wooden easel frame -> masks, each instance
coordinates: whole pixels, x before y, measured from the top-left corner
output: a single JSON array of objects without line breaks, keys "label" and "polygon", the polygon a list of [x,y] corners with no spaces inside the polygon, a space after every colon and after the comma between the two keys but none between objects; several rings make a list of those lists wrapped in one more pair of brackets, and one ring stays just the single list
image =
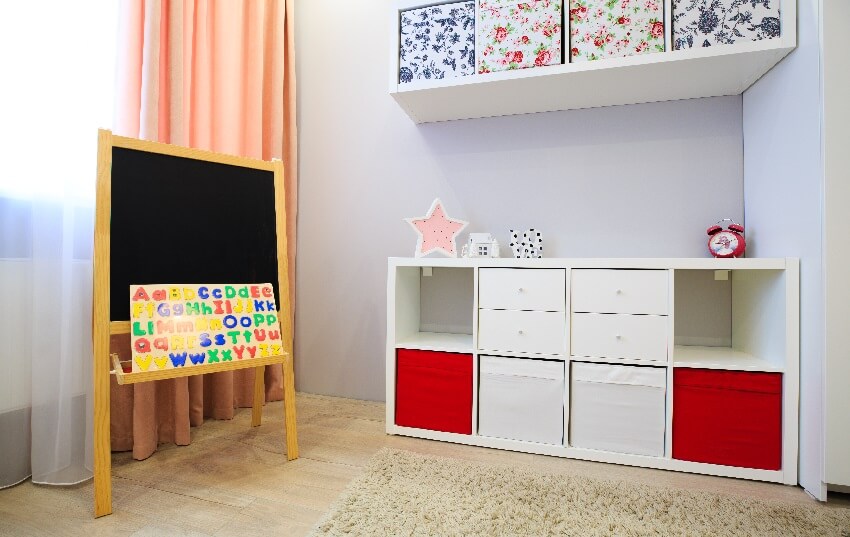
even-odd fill
[{"label": "wooden easel frame", "polygon": [[[278,160],[270,162],[118,136],[107,130],[98,130],[98,152],[95,231],[93,264],[94,284],[93,304],[94,450],[94,502],[95,518],[112,513],[110,417],[110,374],[115,373],[121,384],[140,382],[252,367],[256,368],[251,426],[260,426],[264,399],[264,368],[266,364],[281,363],[283,372],[284,404],[284,420],[287,461],[298,458],[298,451],[294,391],[294,373],[292,353],[292,326],[287,248],[284,174],[283,163]],[[245,362],[229,362],[139,373],[124,373],[116,362],[114,372],[110,352],[110,335],[130,333],[130,322],[110,322],[110,261],[112,156],[114,147],[268,171],[274,174],[276,228],[277,236],[279,306],[283,355],[255,359]]]}]

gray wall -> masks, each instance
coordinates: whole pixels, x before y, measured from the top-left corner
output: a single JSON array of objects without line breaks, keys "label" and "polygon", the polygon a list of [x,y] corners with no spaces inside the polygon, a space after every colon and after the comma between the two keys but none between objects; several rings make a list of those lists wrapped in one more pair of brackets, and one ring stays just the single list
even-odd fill
[{"label": "gray wall", "polygon": [[507,229],[536,227],[543,230],[547,257],[706,257],[705,228],[722,217],[743,218],[742,97],[729,97],[415,125],[387,93],[390,0],[371,2],[338,2],[313,0],[299,4],[296,21],[299,113],[299,191],[296,336],[296,387],[301,391],[376,400],[384,400],[386,257],[413,255],[415,234],[402,218],[424,214],[435,197],[441,197],[450,216],[471,221],[466,232],[487,231],[496,234],[507,256]]},{"label": "gray wall", "polygon": [[819,64],[819,39],[818,0],[798,0],[798,48],[744,94],[745,180],[745,200],[748,253],[751,257],[791,256],[800,258],[801,286],[801,320],[800,483],[817,497],[826,492],[821,485],[823,462],[823,395],[824,301],[821,233],[822,229],[821,94]]}]

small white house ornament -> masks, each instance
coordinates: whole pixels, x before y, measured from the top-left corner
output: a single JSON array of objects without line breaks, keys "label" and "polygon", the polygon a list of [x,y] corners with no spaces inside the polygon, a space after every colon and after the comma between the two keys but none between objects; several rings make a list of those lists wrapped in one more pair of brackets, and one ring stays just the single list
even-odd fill
[{"label": "small white house ornament", "polygon": [[467,244],[464,246],[462,256],[471,258],[478,257],[485,257],[496,258],[500,257],[499,245],[497,240],[489,233],[470,233]]},{"label": "small white house ornament", "polygon": [[433,252],[441,253],[449,257],[457,257],[456,238],[469,223],[465,221],[451,218],[447,215],[439,198],[433,201],[428,213],[424,216],[404,219],[414,228],[418,235],[417,243],[415,251],[415,257],[423,257]]}]

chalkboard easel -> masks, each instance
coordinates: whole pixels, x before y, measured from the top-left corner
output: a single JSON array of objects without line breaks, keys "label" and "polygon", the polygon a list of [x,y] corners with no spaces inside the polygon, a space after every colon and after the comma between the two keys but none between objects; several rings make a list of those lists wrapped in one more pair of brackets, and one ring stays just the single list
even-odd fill
[{"label": "chalkboard easel", "polygon": [[[284,419],[287,461],[298,457],[294,393],[291,310],[287,250],[284,172],[281,160],[270,162],[112,135],[109,130],[99,130],[94,255],[93,337],[94,357],[94,498],[95,518],[112,513],[110,418],[110,374],[115,374],[119,384],[125,384],[255,367],[252,426],[260,426],[264,396],[264,365],[282,364],[284,395]],[[267,357],[140,372],[125,372],[116,356],[110,354],[110,335],[130,333],[129,286],[133,284],[247,283],[271,282],[278,305],[282,354]]]}]

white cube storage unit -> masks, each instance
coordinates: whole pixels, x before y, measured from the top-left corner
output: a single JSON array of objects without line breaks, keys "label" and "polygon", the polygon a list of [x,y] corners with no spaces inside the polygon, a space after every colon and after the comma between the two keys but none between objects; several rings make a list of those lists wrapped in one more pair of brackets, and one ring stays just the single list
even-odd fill
[{"label": "white cube storage unit", "polygon": [[478,434],[482,436],[558,445],[563,443],[564,407],[564,385],[565,377],[564,362],[532,359],[481,356],[479,366],[478,413]]},{"label": "white cube storage unit", "polygon": [[[524,452],[797,485],[799,370],[799,262],[795,259],[622,259],[390,258],[387,295],[386,429],[388,433]],[[463,402],[469,418],[460,420],[434,403],[407,413],[405,404],[428,390],[427,382],[407,382],[396,357],[410,355],[422,362],[433,360],[453,364],[452,357],[463,356],[464,380],[446,385]],[[746,423],[747,453],[736,447],[740,423]],[[754,405],[750,393],[768,393]],[[413,425],[404,416],[427,416]],[[463,428],[442,425],[463,420]],[[693,387],[711,386],[710,393]]]},{"label": "white cube storage unit", "polygon": [[573,362],[571,368],[571,395],[570,446],[614,452],[663,457],[665,450],[666,368],[612,364]]}]

